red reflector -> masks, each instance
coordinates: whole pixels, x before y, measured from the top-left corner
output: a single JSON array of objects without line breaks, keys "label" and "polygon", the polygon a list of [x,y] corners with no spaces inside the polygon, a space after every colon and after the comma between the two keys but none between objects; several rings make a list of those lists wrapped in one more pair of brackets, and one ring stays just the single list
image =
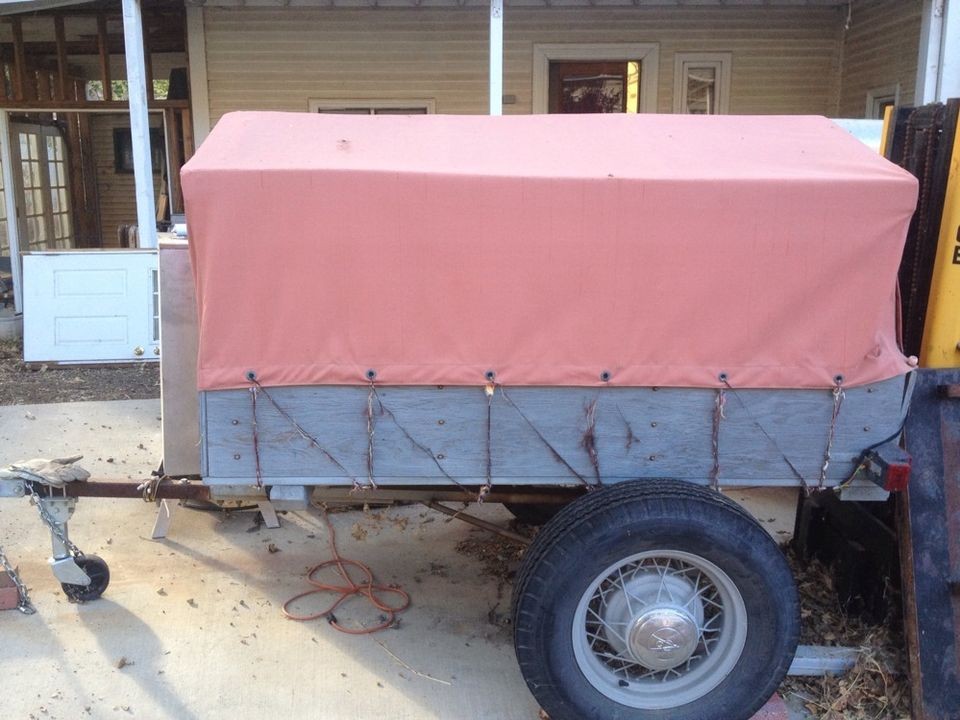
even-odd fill
[{"label": "red reflector", "polygon": [[898,492],[907,489],[911,471],[911,466],[910,462],[889,464],[884,475],[884,489],[891,492]]}]

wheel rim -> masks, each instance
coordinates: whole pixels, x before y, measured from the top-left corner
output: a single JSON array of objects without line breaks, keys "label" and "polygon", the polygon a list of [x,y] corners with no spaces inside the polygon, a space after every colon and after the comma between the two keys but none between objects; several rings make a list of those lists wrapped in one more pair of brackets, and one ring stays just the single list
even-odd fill
[{"label": "wheel rim", "polygon": [[747,634],[747,611],[741,594],[724,570],[702,557],[682,551],[658,550],[635,554],[610,566],[598,575],[582,595],[574,617],[572,635],[575,658],[581,671],[593,687],[617,703],[636,708],[657,709],[678,707],[702,697],[715,688],[732,670],[742,654]]}]

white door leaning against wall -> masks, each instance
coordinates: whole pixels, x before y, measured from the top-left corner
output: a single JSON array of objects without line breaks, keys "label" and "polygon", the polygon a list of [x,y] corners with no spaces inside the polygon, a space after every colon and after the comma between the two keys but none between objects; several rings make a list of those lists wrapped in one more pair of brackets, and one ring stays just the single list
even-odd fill
[{"label": "white door leaning against wall", "polygon": [[112,251],[27,252],[24,257],[24,360],[30,362],[100,362],[156,359],[159,348],[157,250],[118,250]]}]

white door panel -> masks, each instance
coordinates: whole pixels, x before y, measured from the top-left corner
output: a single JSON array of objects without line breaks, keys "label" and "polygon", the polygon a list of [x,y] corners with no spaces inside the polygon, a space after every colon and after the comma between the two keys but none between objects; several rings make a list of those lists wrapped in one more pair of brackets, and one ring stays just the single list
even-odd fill
[{"label": "white door panel", "polygon": [[156,359],[155,349],[159,347],[157,333],[157,255],[155,250],[31,252],[24,257],[24,359],[29,362],[93,362]]}]

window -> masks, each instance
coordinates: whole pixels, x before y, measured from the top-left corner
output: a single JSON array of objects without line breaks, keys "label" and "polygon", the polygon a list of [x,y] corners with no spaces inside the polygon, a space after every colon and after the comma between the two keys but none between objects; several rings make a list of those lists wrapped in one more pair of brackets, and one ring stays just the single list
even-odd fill
[{"label": "window", "polygon": [[656,111],[659,46],[655,43],[600,43],[596,44],[535,44],[533,50],[533,113],[562,112],[652,112]]},{"label": "window", "polygon": [[[133,146],[132,135],[130,127],[113,128],[114,172],[120,174],[134,174]],[[151,151],[151,167],[153,174],[160,174],[162,168],[166,166],[164,128],[151,127],[149,131]]]},{"label": "window", "polygon": [[899,99],[900,88],[899,84],[875,88],[868,91],[866,101],[865,117],[869,119],[883,119],[885,108],[898,105]]},{"label": "window", "polygon": [[330,114],[390,115],[421,114],[435,114],[435,100],[429,99],[356,100],[340,99],[309,99],[308,104],[309,111]]},{"label": "window", "polygon": [[56,125],[17,124],[13,127],[17,141],[12,144],[14,162],[19,163],[21,172],[17,177],[22,203],[21,230],[24,250],[62,249],[73,246],[72,216],[70,206],[66,151],[65,143],[60,130]]},{"label": "window", "polygon": [[675,53],[674,113],[689,114],[726,114],[729,110],[729,102],[732,53]]}]

